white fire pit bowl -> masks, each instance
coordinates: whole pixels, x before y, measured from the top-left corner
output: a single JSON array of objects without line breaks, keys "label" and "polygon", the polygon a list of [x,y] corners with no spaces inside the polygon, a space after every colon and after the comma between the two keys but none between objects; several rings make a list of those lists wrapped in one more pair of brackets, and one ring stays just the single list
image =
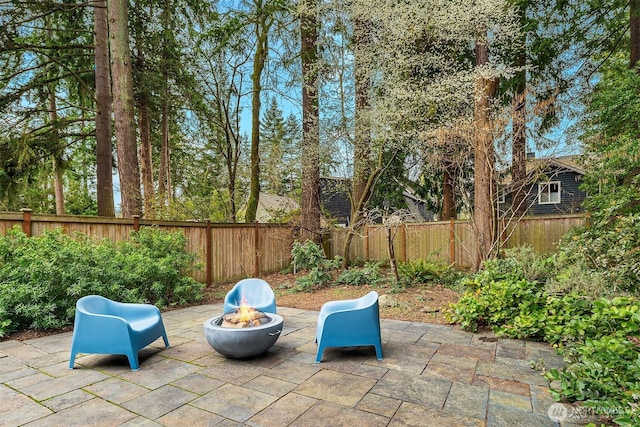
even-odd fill
[{"label": "white fire pit bowl", "polygon": [[269,319],[269,321],[260,325],[241,328],[231,328],[220,326],[223,320],[223,316],[214,317],[204,322],[204,331],[207,341],[215,351],[227,357],[234,358],[246,358],[259,355],[267,351],[277,340],[282,332],[283,324],[283,318],[277,314],[271,313],[264,313]]}]

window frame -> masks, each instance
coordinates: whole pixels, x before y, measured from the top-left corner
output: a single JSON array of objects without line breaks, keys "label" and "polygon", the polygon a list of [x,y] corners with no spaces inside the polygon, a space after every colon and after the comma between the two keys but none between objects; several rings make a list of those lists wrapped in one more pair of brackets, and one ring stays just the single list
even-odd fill
[{"label": "window frame", "polygon": [[[544,182],[538,182],[538,205],[561,204],[561,181],[548,181]],[[557,192],[551,192],[551,185],[557,185]],[[545,194],[547,198],[547,201],[542,201],[542,195]],[[552,196],[553,194],[557,194],[557,200],[554,200]]]}]

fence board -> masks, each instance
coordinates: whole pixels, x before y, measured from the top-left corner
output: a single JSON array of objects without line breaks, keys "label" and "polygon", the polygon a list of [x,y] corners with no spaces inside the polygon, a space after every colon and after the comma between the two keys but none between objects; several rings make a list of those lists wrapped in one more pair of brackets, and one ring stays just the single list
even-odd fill
[{"label": "fence board", "polygon": [[[434,259],[447,264],[453,259],[457,268],[467,268],[473,265],[475,246],[475,234],[469,221],[454,221],[454,255],[451,254],[451,222],[408,223],[404,225],[404,241],[400,241],[403,233],[397,232],[394,242],[397,260],[401,260],[401,254],[405,254],[407,260],[426,259]],[[584,224],[584,217],[580,215],[527,217],[514,224],[501,224],[507,228],[503,233],[503,246],[508,248],[529,244],[538,253],[552,253],[557,250],[556,243],[571,228]],[[387,244],[383,225],[373,225],[365,227],[364,236],[354,236],[350,254],[368,253],[367,259],[379,261],[388,260]],[[341,254],[347,229],[333,229],[324,249],[330,257]]]},{"label": "fence board", "polygon": [[[291,226],[281,224],[209,224],[212,244],[211,259],[207,260],[207,223],[139,220],[140,226],[153,226],[168,230],[180,230],[186,237],[188,251],[196,255],[203,268],[193,273],[194,279],[205,282],[207,261],[210,263],[212,282],[222,282],[283,270],[290,262],[290,253],[293,239]],[[448,265],[453,257],[457,268],[466,268],[472,265],[475,240],[473,229],[468,221],[455,221],[453,225],[454,253],[451,255],[451,222],[409,223],[392,228],[396,260],[436,259]],[[503,224],[502,246],[508,248],[528,244],[538,253],[555,252],[557,241],[572,227],[584,224],[584,217],[580,215],[564,215],[526,218],[515,224]],[[72,236],[76,232],[98,239],[108,239],[115,242],[126,240],[134,229],[134,219],[48,215],[32,214],[30,224],[31,235],[38,236],[48,229],[60,228]],[[378,224],[365,227],[362,235],[354,235],[349,255],[352,261],[361,260],[388,261],[387,237],[384,228]],[[325,252],[329,258],[342,254],[347,233],[345,228],[333,228],[323,242]],[[11,227],[23,227],[23,213],[0,213],[0,234],[4,236]]]},{"label": "fence board", "polygon": [[[292,240],[291,226],[286,225],[210,224],[212,242],[211,265],[213,282],[223,282],[283,270],[289,263]],[[44,215],[31,214],[30,235],[39,237],[45,230],[62,229],[65,234],[73,235],[79,233],[98,240],[107,239],[114,242],[128,240],[134,228],[134,219],[96,217]],[[186,250],[196,255],[197,261],[203,268],[191,273],[195,280],[206,282],[207,248],[207,223],[139,220],[140,227],[151,226],[170,231],[180,231],[186,236]],[[0,213],[0,233],[5,236],[7,231],[15,226],[22,227],[23,213]]]}]

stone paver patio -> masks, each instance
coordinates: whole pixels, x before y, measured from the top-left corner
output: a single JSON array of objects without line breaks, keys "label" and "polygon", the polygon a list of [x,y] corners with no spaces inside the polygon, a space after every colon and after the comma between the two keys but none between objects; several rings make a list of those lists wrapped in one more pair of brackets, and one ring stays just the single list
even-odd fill
[{"label": "stone paver patio", "polygon": [[204,305],[162,313],[172,347],[164,350],[161,338],[140,353],[140,371],[131,372],[125,356],[81,355],[76,359],[76,369],[68,370],[71,332],[22,342],[12,341],[0,342],[0,426],[89,426],[285,426],[506,426],[557,426],[547,414],[553,402],[542,374],[530,368],[530,361],[544,359],[546,367],[559,367],[563,361],[547,344],[497,338],[489,333],[473,334],[448,326],[381,319],[384,360],[378,362],[373,348],[327,349],[321,364],[314,364],[316,347],[314,336],[317,312],[280,307],[277,312],[284,317],[284,331],[276,344],[265,355],[249,360],[227,359],[216,353],[205,340],[202,323],[223,311],[222,305]]}]

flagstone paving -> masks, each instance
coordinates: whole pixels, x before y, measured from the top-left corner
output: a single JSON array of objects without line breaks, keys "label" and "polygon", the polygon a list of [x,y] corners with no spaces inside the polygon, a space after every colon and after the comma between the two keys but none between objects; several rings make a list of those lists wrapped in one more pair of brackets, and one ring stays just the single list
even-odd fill
[{"label": "flagstone paving", "polygon": [[11,341],[0,342],[0,426],[144,426],[263,426],[267,427],[346,426],[531,426],[561,426],[547,415],[554,403],[541,372],[531,368],[531,360],[548,367],[560,367],[563,361],[548,345],[518,340],[500,339],[487,332],[476,334],[461,331],[457,327],[381,319],[384,359],[377,361],[374,348],[327,349],[320,364],[314,363],[316,347],[314,336],[317,312],[280,307],[278,313],[284,317],[284,329],[278,341],[266,354],[247,360],[235,360],[222,357],[209,346],[204,337],[202,322],[221,313],[223,305],[203,305],[162,313],[172,347],[165,349],[160,339],[140,353],[140,371],[131,372],[125,356],[78,355],[74,370],[68,369],[71,332],[21,342]]}]

